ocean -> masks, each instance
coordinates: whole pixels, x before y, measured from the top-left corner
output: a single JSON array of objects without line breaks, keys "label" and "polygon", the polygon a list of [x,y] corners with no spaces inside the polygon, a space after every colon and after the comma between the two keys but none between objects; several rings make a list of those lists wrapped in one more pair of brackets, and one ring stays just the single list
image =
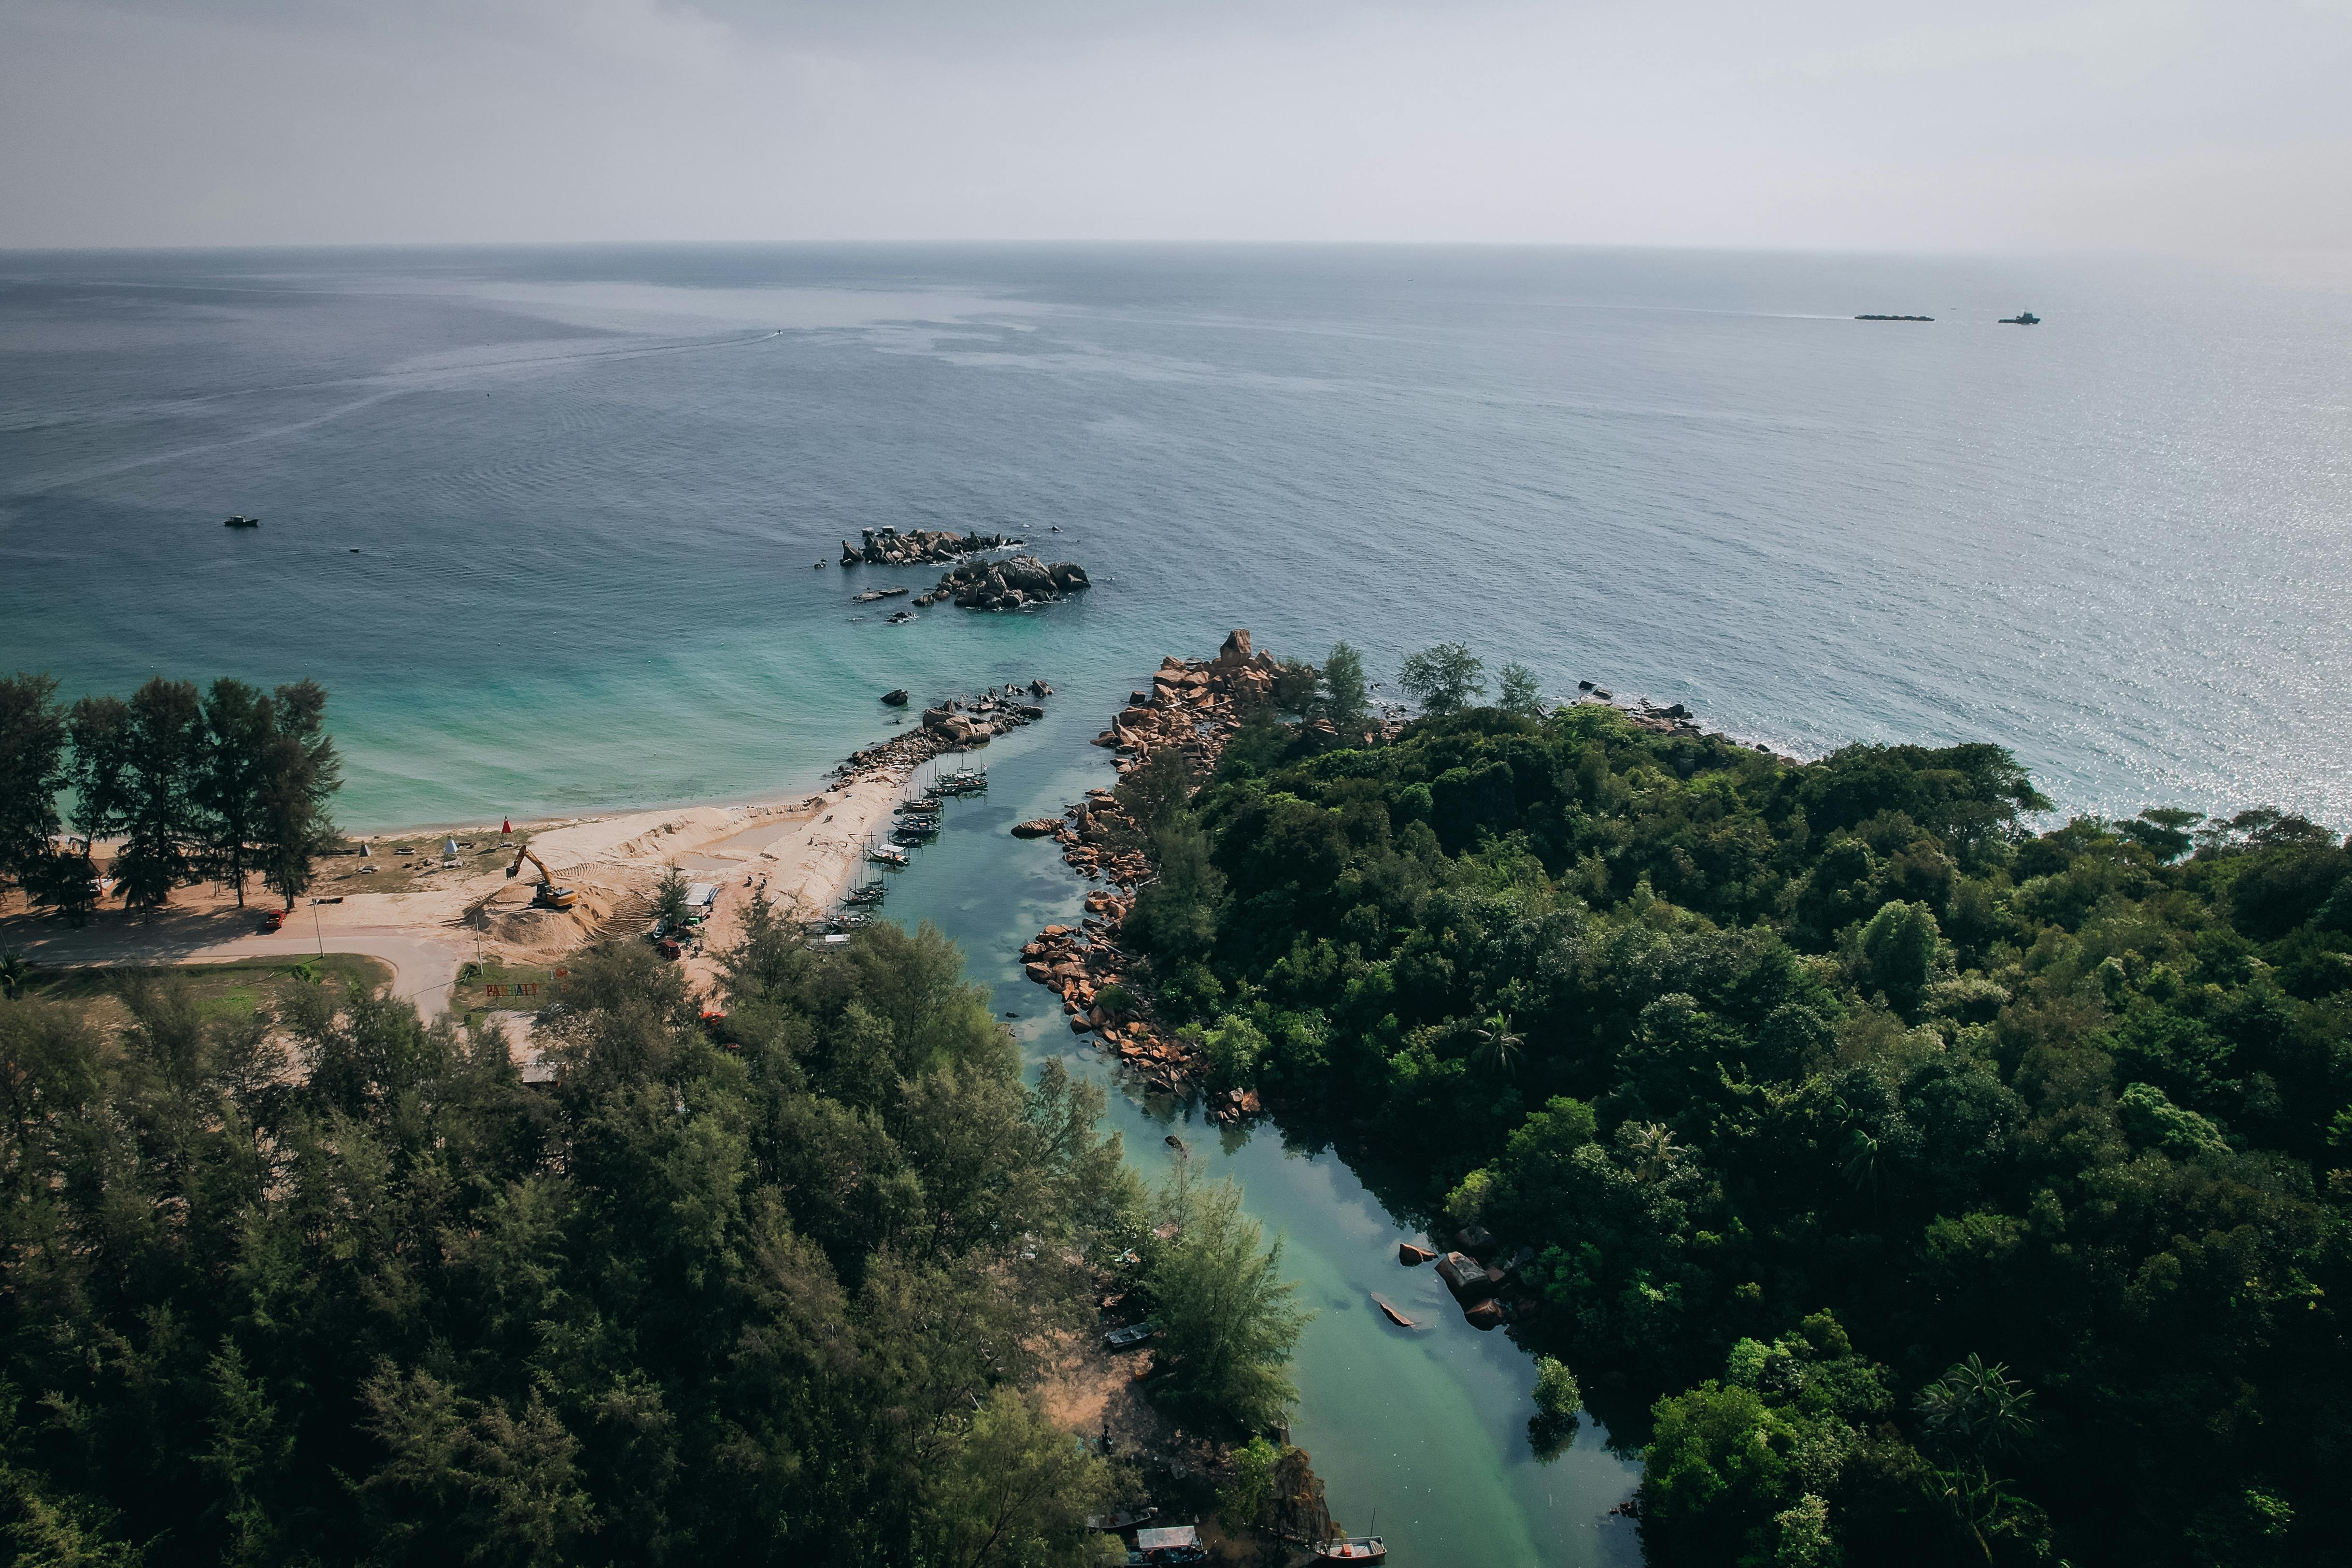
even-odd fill
[{"label": "ocean", "polygon": [[[1384,682],[1405,653],[1442,639],[1529,665],[1556,695],[1584,680],[1692,708],[1707,727],[1807,756],[1854,741],[1992,742],[2012,748],[2063,813],[2276,805],[2352,828],[2352,294],[2180,263],[1466,247],[593,248],[0,255],[0,668],[50,671],[69,697],[170,676],[321,680],[347,772],[338,816],[354,829],[537,816],[784,792],[887,731],[887,689],[930,699],[1013,679],[1053,683],[1048,719],[991,747],[992,790],[898,881],[892,916],[934,919],[961,942],[1036,1059],[1076,1049],[1013,950],[1077,900],[1059,860],[1003,830],[1108,778],[1089,737],[1164,654],[1206,655],[1235,626],[1276,653],[1316,658],[1344,637]],[[1179,1131],[1211,1171],[1239,1174],[1313,1304],[1296,1428],[1350,1527],[1377,1523],[1400,1562],[1633,1562],[1631,1527],[1607,1514],[1638,1473],[1595,1429],[1549,1468],[1527,1450],[1528,1359],[1432,1305],[1435,1331],[1411,1338],[1381,1323],[1363,1292],[1419,1300],[1392,1260],[1398,1224],[1331,1153],[1184,1123],[1179,1111],[1115,1096],[1112,1117],[1148,1171]],[[849,593],[931,574],[826,565],[863,527],[1010,531],[1090,572],[1094,590],[1033,616],[928,610],[900,627]],[[1934,323],[1857,322],[1858,312],[1929,313]]]},{"label": "ocean", "polygon": [[[323,681],[347,763],[343,818],[372,827],[749,795],[807,777],[877,730],[881,689],[947,690],[1034,673],[1099,709],[1169,652],[1205,652],[1236,625],[1278,652],[1314,657],[1345,637],[1383,680],[1406,651],[1444,638],[1530,665],[1556,693],[1581,679],[1692,707],[1709,726],[1807,755],[1857,739],[2007,744],[2066,812],[2274,805],[2352,827],[2352,297],[2178,265],[1507,248],[693,248],[0,255],[0,665],[51,670],[70,692],[128,689],[152,673]],[[881,525],[1013,531],[1086,565],[1099,586],[1081,602],[1012,620],[936,609],[905,628],[848,604],[838,542]],[[1856,322],[1862,310],[1933,313],[1934,323]]]}]

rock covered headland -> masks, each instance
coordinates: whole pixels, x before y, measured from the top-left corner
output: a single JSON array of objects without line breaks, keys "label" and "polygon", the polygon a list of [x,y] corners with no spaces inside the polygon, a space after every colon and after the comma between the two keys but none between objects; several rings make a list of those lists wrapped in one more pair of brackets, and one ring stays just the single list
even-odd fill
[{"label": "rock covered headland", "polygon": [[[1081,926],[1050,925],[1021,951],[1026,976],[1060,993],[1074,1033],[1094,1033],[1105,1047],[1157,1091],[1180,1094],[1203,1075],[1198,1047],[1156,1023],[1141,988],[1125,984],[1133,965],[1117,941],[1119,926],[1133,905],[1135,889],[1152,876],[1140,829],[1110,790],[1096,789],[1066,810],[1062,823],[1042,820],[1016,825],[1017,837],[1054,837],[1074,870],[1109,886],[1087,893]],[[1269,656],[1253,652],[1247,630],[1234,630],[1211,661],[1164,660],[1147,690],[1139,690],[1094,743],[1115,750],[1122,775],[1164,748],[1175,748],[1198,777],[1213,772],[1226,742],[1242,722],[1241,712],[1271,694],[1275,666]],[[1260,1109],[1255,1090],[1230,1089],[1209,1109],[1220,1122],[1232,1122]]]}]

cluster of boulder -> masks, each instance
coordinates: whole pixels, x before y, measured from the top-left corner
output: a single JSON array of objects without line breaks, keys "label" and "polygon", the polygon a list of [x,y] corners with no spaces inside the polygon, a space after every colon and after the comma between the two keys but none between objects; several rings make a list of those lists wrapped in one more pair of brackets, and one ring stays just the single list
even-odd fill
[{"label": "cluster of boulder", "polygon": [[1399,1245],[1399,1263],[1409,1268],[1435,1259],[1437,1273],[1463,1310],[1465,1321],[1480,1330],[1490,1330],[1534,1310],[1536,1301],[1515,1278],[1535,1256],[1527,1247],[1501,1261],[1501,1245],[1482,1226],[1474,1226],[1456,1233],[1457,1248],[1443,1253],[1407,1241]]},{"label": "cluster of boulder", "polygon": [[[1639,697],[1627,703],[1619,703],[1611,691],[1590,681],[1579,681],[1580,701],[1606,703],[1616,707],[1636,729],[1689,739],[1706,739],[1741,746],[1725,733],[1704,731],[1694,714],[1681,702],[1662,706]],[[1753,742],[1753,750],[1774,755],[1769,743]],[[1794,764],[1798,759],[1783,756],[1780,760]]]},{"label": "cluster of boulder", "polygon": [[1122,773],[1164,746],[1176,745],[1201,773],[1212,770],[1229,733],[1239,728],[1241,710],[1269,698],[1275,677],[1276,662],[1265,653],[1253,653],[1249,631],[1237,628],[1229,635],[1213,660],[1187,662],[1171,656],[1152,676],[1150,689],[1130,692],[1129,704],[1092,742],[1118,752]]},{"label": "cluster of boulder", "polygon": [[1157,1090],[1174,1094],[1203,1068],[1198,1053],[1182,1039],[1158,1029],[1131,1005],[1112,1011],[1102,1005],[1100,993],[1128,978],[1128,961],[1109,935],[1129,902],[1098,891],[1087,899],[1090,916],[1079,928],[1050,924],[1021,952],[1028,979],[1059,991],[1073,1033],[1094,1033],[1100,1044]]},{"label": "cluster of boulder", "polygon": [[1105,880],[1122,892],[1130,892],[1151,875],[1150,864],[1142,847],[1142,837],[1111,792],[1097,789],[1089,791],[1086,798],[1066,809],[1065,820],[1051,824],[1051,834],[1063,847],[1063,858],[1076,872],[1091,880]]},{"label": "cluster of boulder", "polygon": [[1043,563],[1034,555],[1024,553],[995,562],[966,561],[944,575],[933,590],[913,601],[919,606],[950,601],[959,607],[996,611],[1017,610],[1030,605],[1059,602],[1067,595],[1092,586],[1085,570],[1074,562]]},{"label": "cluster of boulder", "polygon": [[[1022,952],[1029,979],[1060,990],[1074,1032],[1094,1032],[1104,1046],[1157,1089],[1174,1093],[1204,1074],[1204,1064],[1192,1046],[1157,1026],[1134,994],[1126,1011],[1106,1015],[1096,1002],[1096,993],[1132,969],[1116,937],[1138,889],[1153,875],[1139,830],[1112,791],[1097,787],[1066,811],[1064,820],[1037,819],[1014,826],[1016,837],[1055,838],[1068,865],[1090,880],[1108,884],[1088,894],[1081,930],[1052,925]],[[1227,637],[1216,658],[1196,663],[1168,658],[1152,678],[1151,690],[1131,693],[1130,705],[1095,742],[1118,750],[1118,767],[1123,774],[1165,746],[1177,747],[1198,775],[1213,771],[1228,738],[1240,725],[1239,710],[1271,694],[1275,662],[1252,649],[1249,632],[1236,629]],[[1205,1106],[1213,1121],[1231,1124],[1262,1110],[1255,1089],[1227,1089]]]},{"label": "cluster of boulder", "polygon": [[949,531],[917,531],[906,533],[888,528],[862,530],[862,545],[853,546],[844,540],[840,563],[845,568],[860,564],[894,565],[940,563],[954,561],[976,552],[1021,544],[1021,539],[992,534],[962,534]]},{"label": "cluster of boulder", "polygon": [[[1034,679],[1026,688],[1008,686],[976,698],[957,698],[924,713],[922,726],[853,752],[834,770],[837,787],[882,770],[904,777],[922,763],[940,754],[985,743],[994,733],[1044,718],[1045,709],[1020,698],[1024,694],[1041,697],[1051,693],[1052,687]],[[893,706],[906,706],[908,694],[901,688],[884,694],[881,700]]]},{"label": "cluster of boulder", "polygon": [[992,735],[1043,719],[1045,710],[1034,701],[1023,700],[1024,694],[1038,699],[1050,694],[1052,689],[1041,680],[1033,680],[1025,689],[1013,685],[973,698],[952,699],[922,713],[922,729],[960,744],[984,744]]}]

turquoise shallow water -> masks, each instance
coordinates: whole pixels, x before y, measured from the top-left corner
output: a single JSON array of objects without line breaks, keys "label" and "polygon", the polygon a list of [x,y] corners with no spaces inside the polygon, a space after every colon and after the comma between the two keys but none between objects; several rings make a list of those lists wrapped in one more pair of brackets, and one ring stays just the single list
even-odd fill
[{"label": "turquoise shallow water", "polygon": [[[127,689],[153,673],[324,681],[349,771],[341,816],[358,827],[564,813],[789,789],[886,730],[878,692],[903,684],[923,697],[1039,675],[1061,689],[1049,720],[992,748],[996,787],[898,882],[892,915],[938,918],[1022,1022],[1033,1056],[1073,1049],[1056,1016],[1011,963],[1018,942],[1076,907],[1076,886],[1048,850],[1002,832],[1107,776],[1087,738],[1164,652],[1205,653],[1234,625],[1282,652],[1357,642],[1378,680],[1409,650],[1445,637],[1528,663],[1558,691],[1581,678],[1695,707],[1713,726],[1806,753],[1857,738],[2000,741],[2070,810],[2274,803],[2352,826],[2352,298],[2153,264],[1508,250],[901,248],[0,255],[0,667],[49,669],[73,692]],[[1409,1340],[1371,1314],[1368,1288],[1410,1304],[1436,1288],[1393,1265],[1393,1223],[1343,1165],[1264,1132],[1232,1148],[1194,1128],[1200,1159],[1241,1176],[1320,1312],[1302,1348],[1301,1441],[1350,1525],[1378,1521],[1405,1563],[1626,1562],[1632,1535],[1604,1517],[1633,1475],[1592,1434],[1549,1468],[1526,1452],[1528,1361],[1442,1310]],[[894,630],[819,558],[879,524],[1023,531],[1094,574],[1094,592],[1036,616],[977,617],[938,608]],[[1151,1112],[1120,1099],[1114,1112],[1147,1171],[1166,1156]],[[1853,322],[1866,310],[1937,314],[1932,326]],[[1994,323],[2024,306],[2048,319],[2031,331]]]}]

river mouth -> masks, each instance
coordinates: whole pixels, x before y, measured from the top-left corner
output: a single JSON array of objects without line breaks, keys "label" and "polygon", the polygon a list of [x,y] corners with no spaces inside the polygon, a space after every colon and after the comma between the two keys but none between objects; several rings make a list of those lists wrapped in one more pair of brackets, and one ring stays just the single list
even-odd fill
[{"label": "river mouth", "polygon": [[[992,987],[992,1005],[1019,1039],[1032,1072],[1051,1058],[1110,1089],[1107,1125],[1122,1134],[1129,1164],[1151,1183],[1185,1157],[1203,1179],[1231,1176],[1243,1185],[1246,1211],[1285,1242],[1284,1276],[1300,1281],[1299,1300],[1315,1310],[1293,1368],[1302,1396],[1293,1418],[1291,1440],[1310,1454],[1335,1517],[1351,1531],[1381,1533],[1396,1563],[1633,1565],[1643,1555],[1633,1521],[1611,1510],[1632,1496],[1640,1478],[1639,1460],[1611,1452],[1606,1431],[1588,1411],[1573,1446],[1548,1465],[1536,1458],[1526,1430],[1536,1377],[1533,1359],[1501,1331],[1482,1332],[1466,1322],[1432,1268],[1400,1266],[1397,1243],[1416,1238],[1330,1146],[1292,1146],[1273,1122],[1225,1130],[1166,1095],[1148,1095],[1067,1026],[1055,994],[1024,979],[1017,952],[1045,923],[1076,924],[1089,884],[1065,866],[1053,841],[1011,837],[1012,822],[1060,813],[1066,804],[1114,781],[1108,753],[1087,744],[1101,711],[1081,689],[1051,701],[1047,720],[988,749],[990,789],[984,800],[951,804],[939,842],[891,887],[887,916],[908,925],[929,920],[965,950],[969,978]],[[1416,1324],[1396,1327],[1372,1300],[1376,1291]],[[1172,1132],[1190,1149],[1181,1156],[1165,1142]]]}]

